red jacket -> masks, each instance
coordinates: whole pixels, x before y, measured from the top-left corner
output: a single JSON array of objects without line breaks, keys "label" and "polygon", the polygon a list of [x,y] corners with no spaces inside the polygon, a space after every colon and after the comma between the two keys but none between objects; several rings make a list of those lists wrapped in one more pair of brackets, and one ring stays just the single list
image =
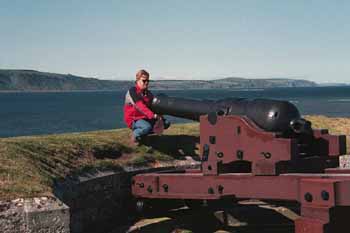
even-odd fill
[{"label": "red jacket", "polygon": [[136,84],[135,86],[130,88],[126,94],[125,98],[124,113],[124,120],[126,124],[130,129],[132,126],[133,121],[135,121],[141,119],[152,119],[154,118],[154,114],[149,108],[153,99],[153,97],[152,93],[148,90],[141,91],[141,90]]}]

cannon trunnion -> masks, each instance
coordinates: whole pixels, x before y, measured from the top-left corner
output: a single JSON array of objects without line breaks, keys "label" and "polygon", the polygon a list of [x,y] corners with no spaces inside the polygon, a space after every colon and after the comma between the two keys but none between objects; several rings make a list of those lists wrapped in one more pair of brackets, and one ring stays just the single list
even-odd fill
[{"label": "cannon trunnion", "polygon": [[[133,177],[132,186],[132,192],[135,197],[149,199],[216,200],[230,198],[239,199],[252,198],[274,200],[287,200],[300,202],[301,208],[301,217],[295,220],[295,233],[332,233],[345,232],[342,227],[346,224],[343,216],[350,213],[350,172],[338,168],[338,157],[346,153],[346,139],[344,135],[330,135],[327,130],[314,130],[309,123],[306,131],[293,130],[287,133],[281,130],[273,131],[264,129],[255,121],[244,115],[219,114],[212,113],[207,115],[199,114],[200,124],[200,148],[201,168],[185,170],[181,173],[177,172],[140,174]],[[298,121],[298,114],[294,112],[287,121]],[[284,130],[290,131],[286,126]],[[288,111],[282,114],[288,115]]]}]

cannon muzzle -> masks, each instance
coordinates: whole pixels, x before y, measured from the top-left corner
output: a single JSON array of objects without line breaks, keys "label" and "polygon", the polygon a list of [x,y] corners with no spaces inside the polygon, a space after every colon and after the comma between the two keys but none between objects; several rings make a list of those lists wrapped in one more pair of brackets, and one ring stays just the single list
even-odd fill
[{"label": "cannon muzzle", "polygon": [[262,129],[272,132],[281,132],[292,131],[296,132],[304,126],[301,125],[305,123],[301,117],[299,112],[295,105],[287,101],[274,100],[270,99],[253,99],[253,100],[238,98],[232,98],[217,100],[200,100],[172,97],[162,94],[161,94],[154,97],[152,104],[151,109],[158,114],[167,115],[198,121],[200,116],[215,112],[218,115],[235,115],[246,116]]}]

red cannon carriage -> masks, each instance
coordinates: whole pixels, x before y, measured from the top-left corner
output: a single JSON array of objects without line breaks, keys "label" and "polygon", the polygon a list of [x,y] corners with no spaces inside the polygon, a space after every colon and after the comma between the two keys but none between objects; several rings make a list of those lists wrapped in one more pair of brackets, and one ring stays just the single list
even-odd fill
[{"label": "red cannon carriage", "polygon": [[[232,102],[214,102],[208,110],[215,111],[200,115],[200,148],[201,168],[185,170],[181,173],[177,172],[140,174],[133,177],[132,188],[133,195],[138,198],[151,199],[218,200],[230,198],[239,199],[255,198],[257,199],[297,201],[301,207],[301,216],[295,222],[295,233],[330,233],[347,232],[342,228],[346,223],[345,215],[350,214],[350,171],[339,168],[339,156],[346,154],[346,137],[342,135],[330,135],[327,130],[318,130],[312,129],[311,124],[301,118],[296,108],[288,102],[280,101],[270,101],[264,100],[265,105],[261,109],[262,117],[266,116],[265,121],[248,117],[247,110],[235,109],[237,114],[230,109]],[[195,100],[188,100],[192,105]],[[171,97],[161,96],[166,99]]]}]

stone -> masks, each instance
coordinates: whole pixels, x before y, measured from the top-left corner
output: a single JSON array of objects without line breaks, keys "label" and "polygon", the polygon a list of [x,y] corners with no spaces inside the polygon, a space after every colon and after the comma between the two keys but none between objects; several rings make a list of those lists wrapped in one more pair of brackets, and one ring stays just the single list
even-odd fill
[{"label": "stone", "polygon": [[24,203],[24,213],[26,221],[27,229],[26,229],[28,233],[33,233],[37,232],[46,233],[54,232],[65,233],[70,233],[69,225],[70,221],[69,207],[63,204],[61,204],[59,200],[55,199],[48,199],[46,203],[43,204],[40,198],[35,198],[33,199],[26,199]]},{"label": "stone", "polygon": [[19,200],[16,200],[16,202],[10,201],[4,202],[0,201],[0,225],[1,233],[25,233],[25,220],[23,212],[23,207],[17,206],[15,205],[19,203]]}]

